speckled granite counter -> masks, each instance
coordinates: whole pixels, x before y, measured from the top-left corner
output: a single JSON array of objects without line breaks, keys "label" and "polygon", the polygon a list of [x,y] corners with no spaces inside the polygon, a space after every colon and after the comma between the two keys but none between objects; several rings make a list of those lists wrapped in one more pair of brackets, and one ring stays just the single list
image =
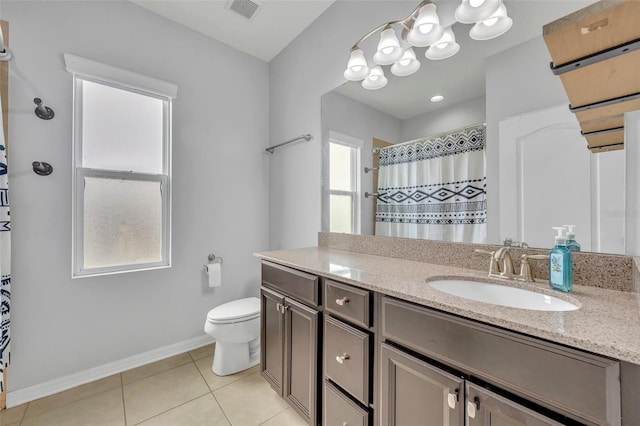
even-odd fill
[{"label": "speckled granite counter", "polygon": [[[334,249],[313,248],[264,252],[255,254],[260,258],[402,299],[479,321],[555,342],[640,365],[640,295],[636,293],[574,285],[574,292],[568,295],[550,290],[546,283],[527,284],[488,279],[485,272],[481,271],[364,254]],[[544,312],[505,307],[473,301],[449,295],[430,287],[426,281],[456,277],[512,285],[553,295],[580,305],[580,309],[568,312]]]}]

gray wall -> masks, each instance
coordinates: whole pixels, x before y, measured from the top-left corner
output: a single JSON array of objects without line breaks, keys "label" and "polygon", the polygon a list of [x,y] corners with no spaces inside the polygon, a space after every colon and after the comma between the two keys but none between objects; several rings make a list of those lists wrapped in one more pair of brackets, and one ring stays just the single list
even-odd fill
[{"label": "gray wall", "polygon": [[444,132],[479,123],[484,123],[486,118],[485,103],[485,97],[483,96],[462,102],[419,116],[402,121],[402,134],[401,141],[408,141]]},{"label": "gray wall", "polygon": [[[203,335],[203,326],[207,311],[228,300],[259,294],[259,263],[251,253],[267,248],[268,161],[263,149],[268,145],[268,64],[189,30],[125,1],[2,1],[2,18],[10,22],[10,40],[15,57],[10,64],[10,176],[13,230],[12,359],[8,382],[9,392]],[[176,83],[180,88],[174,104],[173,156],[173,267],[168,269],[71,280],[72,75],[65,71],[62,54],[67,52]],[[214,290],[205,287],[206,276],[200,271],[210,251],[224,258],[223,286]],[[57,113],[52,121],[42,121],[33,114],[33,98],[38,96]],[[48,161],[56,168],[50,177],[39,177],[31,171],[31,161]]]}]

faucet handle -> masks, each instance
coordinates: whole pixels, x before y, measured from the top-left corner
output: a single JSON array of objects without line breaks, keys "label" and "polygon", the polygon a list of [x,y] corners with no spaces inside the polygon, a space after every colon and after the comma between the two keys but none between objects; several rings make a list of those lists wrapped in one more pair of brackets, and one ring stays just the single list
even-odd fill
[{"label": "faucet handle", "polygon": [[498,261],[495,255],[496,251],[492,251],[481,249],[475,249],[474,251],[477,253],[490,255],[489,277],[490,276],[500,274],[500,269]]},{"label": "faucet handle", "polygon": [[535,282],[535,278],[528,259],[547,259],[550,257],[546,254],[540,255],[536,255],[522,254],[521,257],[521,267],[520,271],[519,278],[523,279],[528,282]]}]

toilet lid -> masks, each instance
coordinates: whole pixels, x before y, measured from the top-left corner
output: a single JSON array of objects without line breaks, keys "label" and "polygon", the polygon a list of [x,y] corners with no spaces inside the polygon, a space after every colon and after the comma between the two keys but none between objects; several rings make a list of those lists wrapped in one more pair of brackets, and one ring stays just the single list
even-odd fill
[{"label": "toilet lid", "polygon": [[209,311],[207,316],[208,320],[217,322],[235,320],[258,316],[260,313],[260,299],[254,297],[250,297],[225,303]]}]

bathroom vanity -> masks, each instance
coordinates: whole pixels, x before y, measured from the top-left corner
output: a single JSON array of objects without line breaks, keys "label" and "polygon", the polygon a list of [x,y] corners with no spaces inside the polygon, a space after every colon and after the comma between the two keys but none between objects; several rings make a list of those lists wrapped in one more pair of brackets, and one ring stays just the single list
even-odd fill
[{"label": "bathroom vanity", "polygon": [[[452,296],[429,287],[426,281],[454,277],[486,282],[486,272],[364,254],[322,247],[261,253],[263,277],[262,374],[281,395],[312,424],[335,425],[501,425],[505,424],[550,425],[575,424],[598,425],[640,425],[640,307],[635,293],[579,286],[569,298],[581,307],[573,312],[543,312],[496,306]],[[556,295],[539,283],[528,285],[532,290]]]}]

